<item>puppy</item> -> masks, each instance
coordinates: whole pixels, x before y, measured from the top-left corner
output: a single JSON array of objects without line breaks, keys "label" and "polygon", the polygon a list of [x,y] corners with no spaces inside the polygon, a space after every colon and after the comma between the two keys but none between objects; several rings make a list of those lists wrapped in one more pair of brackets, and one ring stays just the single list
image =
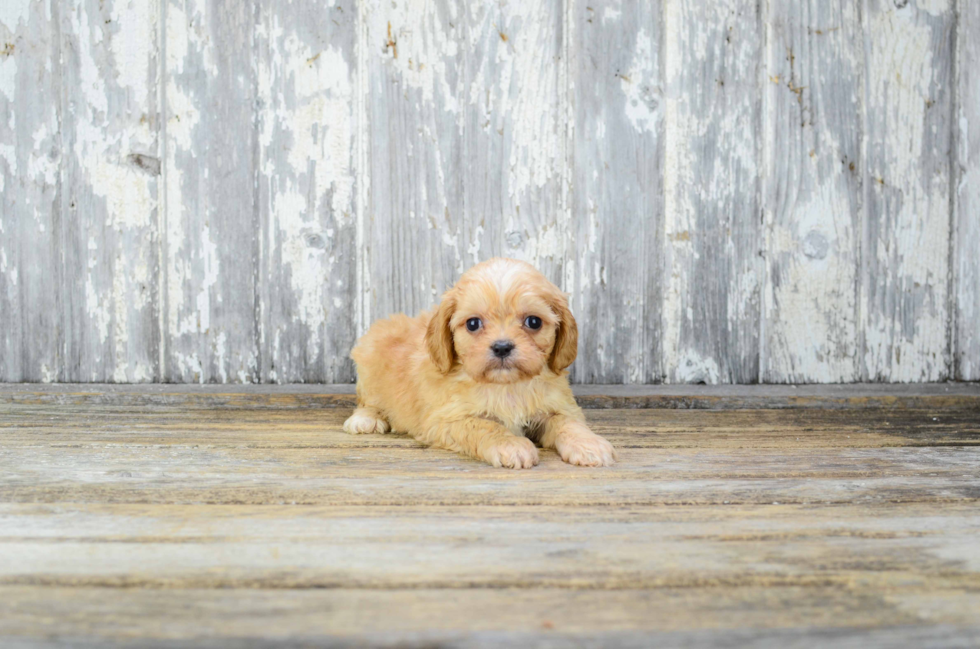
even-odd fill
[{"label": "puppy", "polygon": [[411,318],[400,314],[375,323],[351,351],[358,370],[356,410],[343,426],[349,434],[405,431],[426,445],[452,450],[484,461],[496,467],[530,468],[538,463],[538,452],[532,440],[544,448],[555,449],[565,462],[583,466],[610,466],[617,456],[610,443],[587,428],[583,413],[574,401],[565,370],[577,356],[577,328],[565,294],[527,263],[497,257],[469,269],[454,287],[445,293],[436,311]]}]

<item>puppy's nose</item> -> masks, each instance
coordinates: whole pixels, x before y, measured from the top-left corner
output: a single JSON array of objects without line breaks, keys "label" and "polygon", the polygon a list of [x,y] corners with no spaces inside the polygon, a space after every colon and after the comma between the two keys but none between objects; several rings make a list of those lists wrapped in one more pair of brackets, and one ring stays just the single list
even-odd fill
[{"label": "puppy's nose", "polygon": [[506,340],[498,340],[491,344],[490,348],[496,356],[502,359],[507,357],[515,347],[513,342]]}]

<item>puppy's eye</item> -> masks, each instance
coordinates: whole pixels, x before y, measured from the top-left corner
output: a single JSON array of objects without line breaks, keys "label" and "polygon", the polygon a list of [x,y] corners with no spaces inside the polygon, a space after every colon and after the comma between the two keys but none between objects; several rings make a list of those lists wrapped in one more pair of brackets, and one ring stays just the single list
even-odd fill
[{"label": "puppy's eye", "polygon": [[528,328],[534,330],[540,329],[542,325],[542,321],[539,317],[535,316],[528,316],[524,321],[524,325]]},{"label": "puppy's eye", "polygon": [[466,321],[466,327],[470,332],[474,332],[478,330],[482,325],[482,321],[478,318],[471,318]]}]

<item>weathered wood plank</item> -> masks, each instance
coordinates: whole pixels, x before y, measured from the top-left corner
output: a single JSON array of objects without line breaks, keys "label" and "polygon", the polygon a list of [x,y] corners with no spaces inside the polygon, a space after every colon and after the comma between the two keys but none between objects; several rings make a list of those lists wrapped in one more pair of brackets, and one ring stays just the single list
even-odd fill
[{"label": "weathered wood plank", "polygon": [[255,115],[256,91],[255,6],[228,0],[167,0],[163,3],[166,26],[165,96],[166,112],[166,158],[164,163],[166,242],[164,250],[166,294],[163,377],[170,382],[253,382],[259,379],[257,285],[260,222],[256,195],[259,146]]},{"label": "weathered wood plank", "polygon": [[465,174],[462,137],[466,89],[463,80],[465,19],[456,3],[411,1],[398,3],[365,0],[368,89],[367,93],[369,194],[363,229],[368,261],[361,280],[365,303],[363,330],[374,320],[399,312],[415,313],[438,302],[439,296],[462,272],[468,247],[482,245],[473,225],[464,221],[462,180]]},{"label": "weathered wood plank", "polygon": [[572,305],[580,322],[580,355],[572,369],[573,379],[582,383],[653,383],[663,378],[660,335],[663,258],[662,152],[664,143],[661,2],[628,3],[580,1],[570,3],[573,24],[570,55],[573,74],[574,147],[572,153],[572,217],[567,289],[573,294]]},{"label": "weathered wood plank", "polygon": [[[21,646],[150,646],[192,641],[211,647],[296,647],[325,644],[340,647],[484,647],[517,646],[642,648],[651,646],[772,647],[830,645],[855,649],[912,645],[968,647],[980,637],[980,630],[968,616],[967,603],[976,603],[973,595],[947,591],[936,592],[934,600],[914,593],[897,603],[885,595],[835,587],[791,588],[693,589],[574,591],[550,589],[509,590],[505,589],[375,591],[371,590],[132,590],[97,588],[47,588],[17,586],[0,588],[0,633]],[[948,608],[925,608],[935,603],[953,604]]]},{"label": "weathered wood plank", "polygon": [[[945,383],[941,384],[912,384],[808,385],[801,386],[761,385],[575,385],[573,391],[580,406],[592,409],[628,408],[641,409],[703,409],[726,410],[751,409],[845,409],[849,411],[875,409],[898,410],[948,409],[980,410],[980,383]],[[36,384],[32,385],[0,384],[0,404],[97,405],[104,407],[150,407],[173,406],[185,409],[255,409],[354,408],[354,386],[350,384],[315,385],[148,385]]]},{"label": "weathered wood plank", "polygon": [[559,3],[555,0],[516,4],[459,6],[451,3],[368,3],[370,190],[368,225],[370,274],[362,280],[369,295],[368,319],[381,318],[395,312],[415,313],[432,305],[466,268],[493,255],[505,255],[529,260],[557,282],[560,278],[564,251],[558,203],[561,165],[556,57],[560,46]]},{"label": "weathered wood plank", "polygon": [[551,451],[542,451],[540,465],[527,472],[504,471],[437,449],[377,447],[367,449],[299,447],[295,448],[132,445],[66,445],[7,446],[0,457],[0,500],[10,502],[196,503],[386,505],[410,504],[443,505],[607,505],[904,502],[973,502],[980,498],[980,479],[975,470],[980,449],[965,448],[775,449],[620,449],[620,461],[614,469],[587,471],[565,464]]},{"label": "weathered wood plank", "polygon": [[782,0],[769,4],[767,54],[766,178],[766,276],[761,377],[764,382],[847,382],[859,380],[858,308],[862,181],[861,138],[861,108],[864,91],[864,51],[858,3]]},{"label": "weathered wood plank", "polygon": [[95,506],[90,505],[0,505],[0,549],[19,560],[0,564],[0,584],[177,588],[368,588],[390,590],[406,588],[564,588],[587,589],[797,587],[861,584],[861,590],[886,590],[971,588],[980,585],[980,574],[969,568],[980,556],[973,540],[980,531],[980,519],[975,508],[851,507],[645,508],[597,512],[545,507],[486,510],[482,508],[351,508],[268,506]]},{"label": "weathered wood plank", "polygon": [[954,291],[950,297],[953,309],[954,335],[952,342],[954,379],[974,381],[980,380],[980,257],[977,253],[980,239],[980,68],[980,2],[959,2],[957,6],[958,17],[956,41],[956,108],[955,130],[954,211],[952,238],[952,272]]},{"label": "weathered wood plank", "polygon": [[[924,411],[866,411],[778,410],[703,411],[631,409],[627,410],[590,410],[587,414],[590,426],[620,448],[778,449],[790,452],[804,448],[871,448],[917,446],[980,446],[980,418],[975,411],[928,410]],[[372,435],[350,436],[341,430],[350,410],[338,408],[276,411],[271,409],[206,411],[181,407],[96,405],[72,407],[46,405],[9,405],[0,416],[0,428],[5,446],[103,446],[108,444],[258,448],[416,448],[420,445],[407,435]]]},{"label": "weathered wood plank", "polygon": [[339,382],[353,379],[353,367],[348,355],[356,336],[356,319],[352,317],[356,296],[355,142],[356,124],[355,106],[356,70],[355,44],[357,9],[353,0],[323,0],[291,6],[274,1],[260,3],[257,31],[259,98],[258,135],[260,142],[259,185],[261,221],[260,324],[261,380],[273,382]]},{"label": "weathered wood plank", "polygon": [[949,377],[948,290],[950,219],[950,153],[952,78],[954,10],[948,2],[917,1],[895,3],[882,0],[868,0],[864,22],[867,64],[865,214],[862,293],[865,381],[928,381]]},{"label": "weathered wood plank", "polygon": [[62,175],[62,161],[70,153],[64,151],[59,129],[63,118],[61,92],[61,2],[4,2],[0,14],[0,381],[41,381],[64,380],[64,336],[61,310],[65,297],[62,293],[62,204],[65,200]]},{"label": "weathered wood plank", "polygon": [[159,27],[157,6],[144,3],[90,1],[64,7],[62,26],[62,90],[68,110],[61,132],[63,152],[62,171],[65,180],[60,251],[64,260],[63,329],[65,337],[64,378],[74,381],[146,382],[161,379],[159,367],[158,256],[159,235],[157,227],[161,164],[160,121],[158,113]]},{"label": "weathered wood plank", "polygon": [[[935,1],[839,5],[784,3],[767,5],[770,40],[764,37],[760,4],[739,0],[621,7],[542,0],[489,6],[344,0],[311,8],[236,5],[229,14],[220,0],[174,0],[146,7],[119,1],[64,8],[41,2],[8,3],[0,22],[0,172],[0,380],[344,381],[353,377],[346,350],[371,318],[428,307],[465,266],[496,253],[529,259],[575,295],[584,341],[574,377],[578,381],[777,381],[978,379],[976,233],[974,94],[976,8]],[[854,274],[860,274],[858,302],[851,301]],[[860,217],[863,250],[853,254]],[[764,86],[771,114],[760,113]]]},{"label": "weathered wood plank", "polygon": [[[976,411],[816,410],[747,411],[593,410],[587,413],[594,428],[618,440],[620,463],[606,470],[585,470],[563,464],[549,451],[532,472],[501,471],[396,435],[350,436],[338,432],[345,409],[189,409],[176,400],[167,405],[3,403],[0,415],[0,555],[16,561],[0,561],[0,630],[5,646],[43,646],[53,637],[73,646],[164,645],[205,639],[214,646],[256,645],[449,643],[460,646],[533,645],[643,646],[678,643],[774,646],[809,640],[847,646],[894,645],[897,638],[968,646],[975,636],[980,579],[977,448],[885,448],[889,446],[938,445],[980,435]],[[284,394],[282,386],[212,388],[197,389],[211,395]],[[106,394],[165,393],[163,386],[104,389]],[[62,395],[74,387],[53,386],[37,392]],[[172,397],[192,389],[167,386]],[[788,386],[764,389],[792,393]]]},{"label": "weathered wood plank", "polygon": [[555,283],[561,286],[568,216],[560,210],[561,181],[564,174],[564,125],[558,84],[562,65],[562,0],[529,0],[518,3],[464,3],[464,28],[462,46],[464,82],[459,100],[462,113],[463,167],[453,171],[459,179],[469,237],[458,242],[464,268],[496,255],[518,258],[532,263]]},{"label": "weathered wood plank", "polygon": [[764,267],[759,253],[763,239],[761,193],[761,148],[763,29],[759,3],[747,0],[669,0],[664,11],[666,105],[664,183],[666,225],[663,322],[664,373],[668,382],[744,383],[759,381],[760,291]]}]

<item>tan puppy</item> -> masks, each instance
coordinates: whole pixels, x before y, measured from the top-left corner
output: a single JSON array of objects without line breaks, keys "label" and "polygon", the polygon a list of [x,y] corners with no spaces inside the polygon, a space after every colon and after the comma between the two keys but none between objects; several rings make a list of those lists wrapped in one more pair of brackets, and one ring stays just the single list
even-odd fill
[{"label": "tan puppy", "polygon": [[382,433],[392,430],[406,432],[427,445],[458,451],[498,467],[529,468],[538,463],[538,453],[532,439],[545,448],[554,448],[565,462],[586,466],[607,466],[614,463],[616,454],[610,443],[592,432],[574,400],[565,370],[577,356],[577,328],[565,294],[527,263],[497,257],[471,268],[444,296],[436,311],[411,318],[400,314],[375,323],[350,353],[358,368],[357,408],[343,426],[348,433]]}]

